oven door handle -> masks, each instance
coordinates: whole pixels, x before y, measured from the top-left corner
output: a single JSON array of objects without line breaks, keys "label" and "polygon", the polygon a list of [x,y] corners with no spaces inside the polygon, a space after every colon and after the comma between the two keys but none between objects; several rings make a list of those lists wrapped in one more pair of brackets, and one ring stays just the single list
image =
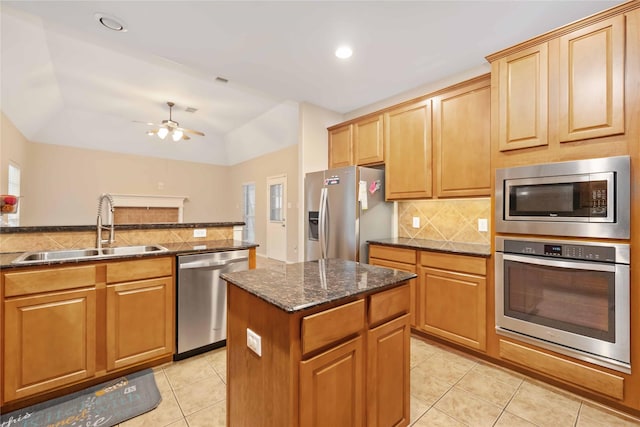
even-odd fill
[{"label": "oven door handle", "polygon": [[557,267],[562,268],[584,270],[595,271],[612,272],[616,272],[615,264],[611,263],[601,263],[585,261],[572,261],[556,260],[532,256],[525,256],[509,254],[503,254],[502,258],[506,261],[507,260],[543,266]]}]

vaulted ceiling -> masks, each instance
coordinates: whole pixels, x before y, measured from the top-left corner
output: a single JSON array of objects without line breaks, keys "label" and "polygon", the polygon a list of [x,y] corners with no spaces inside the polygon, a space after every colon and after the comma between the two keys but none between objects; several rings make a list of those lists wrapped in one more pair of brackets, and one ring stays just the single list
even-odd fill
[{"label": "vaulted ceiling", "polygon": [[[616,5],[622,1],[281,1],[1,1],[1,109],[30,141],[217,164],[232,164],[297,142],[298,103],[307,102],[342,114],[443,78],[486,65],[485,56],[565,24]],[[134,121],[158,123],[170,115],[165,102],[174,101],[173,119],[185,127],[202,131],[207,135],[178,143],[145,135],[148,126]],[[113,32],[99,24],[96,13],[112,17],[124,24],[127,32]],[[334,51],[339,44],[350,44],[355,54],[348,61],[335,58]],[[242,138],[251,140],[244,144],[236,144]],[[186,107],[198,109],[187,113]]]}]

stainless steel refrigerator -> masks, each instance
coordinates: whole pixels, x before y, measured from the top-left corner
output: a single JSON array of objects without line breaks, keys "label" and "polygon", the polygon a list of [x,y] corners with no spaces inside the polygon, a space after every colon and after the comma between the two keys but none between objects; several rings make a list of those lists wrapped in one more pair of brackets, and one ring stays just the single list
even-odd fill
[{"label": "stainless steel refrigerator", "polygon": [[337,258],[368,263],[368,251],[367,240],[389,238],[392,232],[393,204],[385,201],[384,180],[384,170],[372,168],[350,166],[305,174],[305,260],[310,261],[326,258]]}]

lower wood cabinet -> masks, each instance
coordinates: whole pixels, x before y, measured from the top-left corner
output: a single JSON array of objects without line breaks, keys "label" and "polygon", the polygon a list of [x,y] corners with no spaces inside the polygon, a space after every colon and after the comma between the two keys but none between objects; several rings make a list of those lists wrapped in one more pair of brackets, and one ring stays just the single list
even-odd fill
[{"label": "lower wood cabinet", "polygon": [[420,321],[418,329],[477,350],[486,351],[486,258],[422,251],[420,257],[418,298],[420,306]]},{"label": "lower wood cabinet", "polygon": [[65,387],[102,377],[119,370],[171,356],[174,348],[174,257],[160,257],[158,258],[104,262],[73,267],[38,267],[2,271],[2,359],[2,405],[18,401],[56,390],[63,392]]}]

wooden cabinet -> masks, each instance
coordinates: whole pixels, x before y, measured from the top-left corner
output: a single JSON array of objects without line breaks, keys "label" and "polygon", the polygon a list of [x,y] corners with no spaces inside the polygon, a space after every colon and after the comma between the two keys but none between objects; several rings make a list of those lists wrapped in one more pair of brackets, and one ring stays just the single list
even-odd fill
[{"label": "wooden cabinet", "polygon": [[436,197],[491,196],[491,179],[490,158],[491,154],[490,113],[491,101],[490,81],[489,77],[451,89],[433,98],[434,174]]},{"label": "wooden cabinet", "polygon": [[33,268],[2,272],[3,306],[2,329],[4,338],[2,345],[3,381],[2,404],[36,396],[54,390],[62,395],[65,386],[77,385],[125,368],[172,357],[174,346],[174,257],[155,257],[142,259],[88,264],[77,267]]},{"label": "wooden cabinet", "polygon": [[[228,287],[228,302],[227,375],[228,379],[227,425],[302,426],[405,426],[409,424],[409,361],[410,330],[409,319],[409,288],[407,284],[361,296],[355,300],[325,309],[314,307],[295,312],[285,312],[266,301],[230,283]],[[262,351],[260,356],[246,347],[247,328],[261,335]]]},{"label": "wooden cabinet", "polygon": [[419,329],[432,334],[477,350],[486,350],[486,258],[479,257],[422,251],[420,257],[418,297],[420,301],[420,320]]},{"label": "wooden cabinet", "polygon": [[[515,47],[494,55],[487,57],[492,63],[494,127],[494,134],[497,139],[497,150],[502,152],[544,146],[557,153],[561,143],[625,134],[625,15],[619,15],[606,19],[594,20],[593,24],[555,36],[542,36],[539,44],[528,43],[526,48]],[[538,159],[555,156],[543,156],[538,152]],[[590,155],[583,150],[582,157]],[[602,154],[594,151],[594,155]],[[555,154],[556,159],[562,157]]]},{"label": "wooden cabinet", "polygon": [[502,151],[547,145],[548,97],[548,44],[543,44],[518,52],[500,59],[492,64],[492,74],[499,84],[495,89],[499,103],[492,108],[498,120],[498,128],[496,133],[498,137],[499,150]]},{"label": "wooden cabinet", "polygon": [[353,125],[349,124],[349,125],[329,129],[329,168],[335,168],[349,166],[354,164],[353,145]]},{"label": "wooden cabinet", "polygon": [[591,25],[563,36],[559,40],[559,116],[552,119],[558,120],[559,140],[565,142],[621,134],[625,131],[624,113],[625,15],[620,15]]},{"label": "wooden cabinet", "polygon": [[386,200],[393,200],[429,198],[432,194],[432,144],[431,121],[431,100],[425,100],[393,109],[384,113],[385,149],[385,166],[386,170],[385,183]]},{"label": "wooden cabinet", "polygon": [[383,118],[382,114],[356,121],[353,125],[354,127],[353,142],[355,158],[355,164],[361,166],[380,164],[384,162]]},{"label": "wooden cabinet", "polygon": [[2,401],[6,402],[26,397],[91,378],[95,375],[96,365],[96,274],[94,266],[85,266],[20,272],[4,273],[3,278],[5,292],[3,328],[3,367],[4,377]]},{"label": "wooden cabinet", "polygon": [[364,426],[364,359],[363,338],[359,336],[354,339],[310,359],[300,362],[300,425],[319,427],[330,425],[335,426]]},{"label": "wooden cabinet", "polygon": [[389,321],[373,329],[369,330],[367,340],[367,382],[373,385],[367,388],[367,427],[399,426],[409,425],[410,417],[409,387],[410,383],[410,365],[404,362],[410,358],[410,327],[408,323],[409,314],[405,314],[397,319]]},{"label": "wooden cabinet", "polygon": [[[384,267],[415,273],[417,273],[416,258],[416,250],[371,244],[369,246],[369,264]],[[415,328],[418,324],[417,322],[418,316],[418,308],[416,292],[417,288],[417,279],[412,279],[408,282],[410,290],[410,325]]]}]

